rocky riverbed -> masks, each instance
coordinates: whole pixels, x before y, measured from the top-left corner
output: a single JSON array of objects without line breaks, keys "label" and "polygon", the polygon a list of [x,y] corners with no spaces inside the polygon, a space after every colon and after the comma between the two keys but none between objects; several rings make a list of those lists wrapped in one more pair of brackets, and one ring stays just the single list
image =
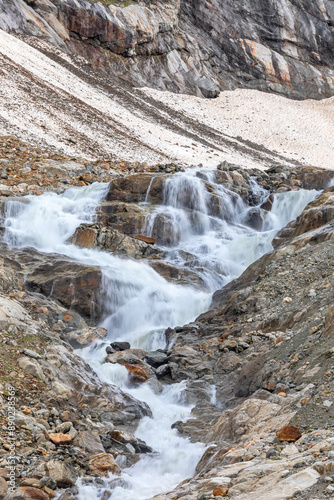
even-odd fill
[{"label": "rocky riverbed", "polygon": [[[334,187],[329,187],[334,173],[311,167],[292,168],[276,166],[265,171],[249,170],[224,162],[211,174],[200,168],[185,181],[178,165],[160,165],[150,169],[144,165],[93,163],[26,146],[12,137],[2,143],[2,230],[0,284],[1,372],[0,498],[13,499],[84,498],[85,490],[107,500],[121,485],[123,471],[157,452],[136,433],[142,418],[152,418],[152,409],[137,397],[138,389],[148,387],[156,395],[178,383],[184,387],[182,404],[192,407],[190,418],[172,422],[175,435],[186,438],[188,443],[204,442],[194,477],[185,480],[170,492],[153,498],[160,499],[200,500],[223,497],[239,499],[332,498],[334,490],[333,340],[333,241]],[[32,228],[29,249],[19,244],[23,228],[12,224],[31,199],[21,196],[36,193],[41,201],[44,192],[63,193],[69,186],[63,175],[71,169],[70,186],[89,187],[95,180],[106,182],[94,217],[77,225],[67,244],[86,252],[101,251],[139,265],[145,265],[146,279],[172,288],[174,294],[186,287],[206,311],[186,326],[171,320],[159,334],[168,344],[146,342],[146,347],[118,342],[117,317],[105,309],[107,277],[124,294],[122,275],[105,276],[103,268],[76,260],[68,253],[38,248]],[[192,225],[202,227],[205,218],[264,236],[267,222],[275,212],[275,197],[288,193],[297,197],[303,188],[317,191],[299,216],[276,234],[273,249],[247,267],[247,259],[240,261],[240,272],[209,267],[214,278],[209,280],[202,259],[182,247],[182,235],[177,232],[166,203],[176,199]],[[9,386],[14,387],[16,398],[16,493],[7,492],[9,475],[8,460],[12,442],[7,434]],[[205,194],[205,214],[187,193],[190,183]],[[127,385],[116,386],[103,378],[112,369],[127,379]],[[101,363],[92,368],[90,349],[97,347],[102,354]],[[173,190],[183,178],[182,200]],[[143,172],[128,176],[130,168]]]}]

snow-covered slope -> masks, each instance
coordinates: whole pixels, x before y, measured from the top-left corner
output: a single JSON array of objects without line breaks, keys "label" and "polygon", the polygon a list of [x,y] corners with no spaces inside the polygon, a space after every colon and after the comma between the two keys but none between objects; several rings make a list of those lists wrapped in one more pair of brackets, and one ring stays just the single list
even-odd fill
[{"label": "snow-covered slope", "polygon": [[333,114],[334,100],[297,102],[256,91],[244,90],[223,93],[216,100],[203,100],[192,96],[178,95],[144,89],[133,89],[129,85],[102,78],[89,68],[83,60],[73,60],[47,43],[39,41],[39,50],[29,45],[24,41],[0,30],[0,134],[14,134],[33,143],[49,145],[73,155],[144,161],[149,163],[175,161],[185,164],[203,164],[211,166],[224,160],[250,167],[257,166],[262,168],[275,163],[287,163],[295,161],[332,168],[334,124]]}]

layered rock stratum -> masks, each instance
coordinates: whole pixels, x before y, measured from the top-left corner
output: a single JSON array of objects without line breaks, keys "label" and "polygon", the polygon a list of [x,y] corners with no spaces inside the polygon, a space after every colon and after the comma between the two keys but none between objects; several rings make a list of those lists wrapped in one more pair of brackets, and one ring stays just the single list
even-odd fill
[{"label": "layered rock stratum", "polygon": [[215,0],[194,2],[186,0],[128,2],[108,1],[95,3],[88,0],[34,0],[27,2],[16,0],[11,3],[3,2],[0,13],[0,28],[36,37],[46,38],[60,48],[84,56],[93,67],[137,85],[147,85],[164,90],[188,92],[205,97],[214,97],[222,90],[244,87],[271,91],[297,98],[321,98],[333,95],[334,83],[333,37],[334,13],[331,0],[305,0],[278,2],[271,0],[265,3],[246,0],[231,1]]}]

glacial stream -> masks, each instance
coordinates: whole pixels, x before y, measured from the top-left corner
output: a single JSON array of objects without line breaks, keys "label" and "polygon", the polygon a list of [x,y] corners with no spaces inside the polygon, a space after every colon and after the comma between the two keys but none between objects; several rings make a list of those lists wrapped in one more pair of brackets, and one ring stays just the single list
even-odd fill
[{"label": "glacial stream", "polygon": [[[151,350],[165,347],[164,329],[185,324],[209,308],[213,292],[242,273],[249,264],[272,249],[272,239],[278,230],[296,217],[316,195],[316,191],[298,190],[275,195],[272,210],[266,217],[261,231],[254,230],[244,224],[251,207],[246,206],[240,197],[215,182],[215,171],[193,169],[173,175],[164,182],[164,204],[156,207],[147,217],[143,233],[152,235],[158,216],[169,220],[170,243],[166,250],[166,261],[172,264],[186,266],[197,274],[203,285],[203,289],[169,283],[146,263],[118,257],[98,250],[79,248],[66,242],[81,223],[93,222],[97,207],[107,194],[108,185],[96,183],[87,187],[70,189],[60,195],[46,193],[40,196],[29,196],[26,203],[11,201],[6,204],[5,240],[9,246],[18,248],[33,247],[41,252],[61,254],[81,263],[100,266],[103,274],[104,318],[101,325],[109,330],[108,342],[118,340],[127,341],[134,347]],[[182,396],[186,383],[167,385],[160,394],[156,394],[147,383],[135,388],[130,386],[126,367],[116,364],[104,363],[106,341],[100,341],[79,352],[104,381],[115,384],[138,399],[147,403],[152,411],[152,418],[144,417],[134,434],[152,447],[155,453],[145,455],[131,468],[123,470],[121,480],[115,475],[105,480],[105,484],[112,492],[110,500],[145,500],[157,494],[169,491],[186,478],[191,477],[204,450],[202,443],[192,444],[170,427],[176,421],[189,419],[191,408],[183,405]],[[103,489],[78,480],[80,500],[100,499]],[[254,193],[261,204],[269,195],[252,180]],[[213,212],[207,188],[208,184],[215,190],[217,206]],[[149,193],[144,203],[148,203]]]}]

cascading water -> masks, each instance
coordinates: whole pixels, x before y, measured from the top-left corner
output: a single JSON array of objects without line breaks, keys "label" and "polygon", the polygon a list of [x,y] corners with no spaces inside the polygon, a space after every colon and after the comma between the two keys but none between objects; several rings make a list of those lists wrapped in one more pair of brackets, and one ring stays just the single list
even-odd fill
[{"label": "cascading water", "polygon": [[[147,219],[145,229],[146,233],[151,236],[157,236],[157,232],[166,230],[167,236],[162,240],[162,245],[167,244],[167,255],[166,260],[176,265],[186,266],[196,270],[206,284],[208,289],[213,292],[241,274],[247,266],[272,249],[271,243],[277,231],[299,215],[303,209],[318,193],[314,190],[310,191],[304,190],[286,192],[275,195],[271,212],[266,214],[261,232],[243,224],[250,209],[238,194],[232,192],[215,182],[215,170],[194,170],[181,174],[176,174],[165,182],[163,205],[159,206]],[[251,178],[250,183],[254,193],[261,203],[269,195]],[[161,225],[161,217],[169,222]]]},{"label": "cascading water", "polygon": [[[239,196],[216,183],[214,171],[191,170],[184,173],[175,174],[166,180],[164,190],[164,204],[156,208],[146,221],[146,233],[154,234],[159,222],[166,243],[166,260],[174,264],[190,267],[202,277],[209,292],[169,283],[145,263],[122,259],[105,252],[79,248],[66,242],[81,223],[93,221],[96,208],[107,192],[108,185],[96,184],[83,188],[71,189],[61,195],[47,193],[38,197],[28,196],[24,203],[11,201],[6,204],[5,241],[12,247],[33,247],[42,252],[59,253],[84,264],[100,266],[103,274],[102,294],[105,318],[102,325],[108,329],[110,340],[127,340],[134,347],[156,349],[165,345],[163,332],[167,327],[192,321],[199,314],[209,308],[212,292],[240,274],[250,263],[271,249],[271,242],[278,229],[297,216],[307,204],[317,195],[316,191],[293,191],[275,195],[272,210],[264,219],[262,232],[244,225],[249,209]],[[110,500],[142,500],[171,489],[184,479],[192,475],[204,449],[201,444],[193,444],[181,437],[171,427],[172,423],[189,417],[191,409],[182,404],[183,383],[165,387],[161,394],[156,394],[147,383],[137,388],[130,387],[126,367],[105,362],[105,343],[100,341],[81,351],[81,355],[92,365],[102,380],[117,385],[137,398],[149,404],[153,416],[143,418],[135,434],[152,447],[155,453],[144,457],[132,467],[123,471],[121,480],[111,476],[105,482],[112,491]],[[99,498],[102,491],[79,480],[80,500]],[[262,202],[267,194],[252,180],[254,193]],[[213,386],[212,401],[216,403],[215,390]],[[149,189],[144,203],[149,203]]]}]

